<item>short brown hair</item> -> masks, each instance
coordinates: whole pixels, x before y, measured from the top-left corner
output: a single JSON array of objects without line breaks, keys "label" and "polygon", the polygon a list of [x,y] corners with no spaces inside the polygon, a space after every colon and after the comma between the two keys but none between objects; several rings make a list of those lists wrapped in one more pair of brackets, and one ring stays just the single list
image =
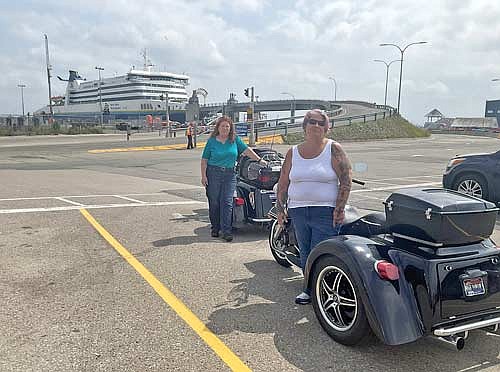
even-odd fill
[{"label": "short brown hair", "polygon": [[233,123],[232,119],[227,116],[221,116],[216,120],[214,129],[211,134],[211,137],[215,137],[219,135],[219,126],[224,122],[225,122],[229,123],[230,127],[230,131],[228,137],[230,142],[234,142],[236,136],[234,123]]}]

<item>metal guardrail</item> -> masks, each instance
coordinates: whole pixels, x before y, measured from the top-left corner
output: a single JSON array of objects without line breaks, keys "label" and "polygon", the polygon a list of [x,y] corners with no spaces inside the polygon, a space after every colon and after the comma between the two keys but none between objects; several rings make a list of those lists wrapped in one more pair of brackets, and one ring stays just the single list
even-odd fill
[{"label": "metal guardrail", "polygon": [[[364,123],[380,119],[384,119],[396,115],[396,110],[389,106],[377,105],[373,105],[374,108],[385,110],[380,112],[370,113],[359,115],[355,115],[338,118],[335,117],[341,113],[342,109],[340,109],[327,113],[332,124],[332,127],[347,126],[357,122],[362,122]],[[275,132],[279,133],[283,132],[284,135],[287,135],[290,129],[301,128],[304,115],[300,116],[290,117],[268,120],[259,120],[255,121],[255,126],[257,135],[263,132]]]}]

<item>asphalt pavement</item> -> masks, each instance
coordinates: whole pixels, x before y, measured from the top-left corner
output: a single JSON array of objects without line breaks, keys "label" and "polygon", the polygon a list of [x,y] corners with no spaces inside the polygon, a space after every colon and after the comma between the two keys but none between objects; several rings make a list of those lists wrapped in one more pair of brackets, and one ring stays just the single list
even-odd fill
[{"label": "asphalt pavement", "polygon": [[[275,263],[269,251],[265,228],[250,226],[237,230],[232,244],[210,237],[207,206],[199,172],[201,149],[96,153],[91,150],[173,144],[170,140],[146,134],[134,136],[126,143],[124,135],[0,138],[0,306],[0,371],[214,371],[223,370],[288,371],[304,370],[359,371],[499,371],[500,336],[472,331],[463,352],[454,352],[426,339],[402,346],[386,346],[375,340],[359,347],[348,347],[335,343],[321,328],[311,307],[294,305],[294,297],[302,288],[301,274],[295,269],[284,269]],[[349,203],[364,210],[383,210],[383,202],[394,189],[415,186],[440,186],[442,174],[449,159],[456,154],[499,150],[500,140],[480,137],[434,135],[430,138],[343,143],[352,163],[365,165],[365,172],[355,172],[355,177],[366,182],[365,186],[354,186]],[[493,238],[500,243],[500,225],[498,221]],[[289,146],[275,145],[279,151],[286,152]]]}]

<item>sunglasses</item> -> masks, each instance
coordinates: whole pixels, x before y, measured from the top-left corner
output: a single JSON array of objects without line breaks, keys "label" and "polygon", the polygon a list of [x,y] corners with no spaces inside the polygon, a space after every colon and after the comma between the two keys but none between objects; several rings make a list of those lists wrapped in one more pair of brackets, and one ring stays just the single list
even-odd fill
[{"label": "sunglasses", "polygon": [[315,125],[317,124],[321,126],[325,126],[326,125],[326,121],[323,120],[319,121],[315,119],[308,119],[307,124]]}]

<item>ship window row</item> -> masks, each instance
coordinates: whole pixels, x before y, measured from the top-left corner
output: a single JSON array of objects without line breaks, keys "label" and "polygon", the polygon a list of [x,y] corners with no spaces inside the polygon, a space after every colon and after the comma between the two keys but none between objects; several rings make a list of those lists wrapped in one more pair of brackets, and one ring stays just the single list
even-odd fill
[{"label": "ship window row", "polygon": [[159,76],[153,76],[133,75],[129,75],[129,79],[133,79],[150,80],[161,80],[180,83],[187,84],[188,80],[186,79],[181,79],[169,77]]},{"label": "ship window row", "polygon": [[[119,101],[138,100],[149,99],[153,100],[157,100],[159,98],[156,96],[132,96],[128,97],[122,97],[110,98],[106,98],[103,102]],[[98,97],[97,99],[83,100],[78,100],[70,99],[69,102],[71,104],[80,104],[95,103],[99,102],[99,101]],[[170,97],[169,102],[177,102],[181,103],[186,101],[186,99],[180,98],[171,98]]]},{"label": "ship window row", "polygon": [[[163,92],[156,90],[155,90],[133,89],[135,90],[129,90],[121,92],[101,92],[101,96],[109,96],[121,94],[139,93],[141,92],[146,93],[150,93],[163,94]],[[99,94],[83,95],[78,95],[72,94],[71,93],[70,98],[75,99],[79,99],[92,98],[99,97]],[[187,93],[184,91],[180,91],[178,92],[169,92],[169,94],[179,94],[187,97]]]},{"label": "ship window row", "polygon": [[[104,83],[101,87],[101,91],[104,90],[108,89],[121,88],[135,86],[160,87],[163,88],[177,88],[184,89],[185,87],[184,85],[180,86],[179,85],[157,84],[149,84],[145,85],[145,83],[127,83],[125,84],[113,85],[105,86]],[[96,92],[99,90],[98,88],[94,89],[90,89],[85,87],[81,87],[83,88],[77,91],[71,92],[70,93],[70,94],[74,94],[85,93]]]},{"label": "ship window row", "polygon": [[[131,81],[144,80],[148,80],[161,81],[161,80],[179,84],[184,86],[188,84],[188,80],[179,79],[162,77],[151,77],[135,76],[130,77],[132,78],[127,78],[127,80]],[[91,83],[83,83],[81,88],[86,89],[92,87],[96,87],[100,86],[98,81]],[[101,81],[101,87],[102,87],[108,84],[114,84],[112,83],[107,83],[103,81],[102,83]]]}]

